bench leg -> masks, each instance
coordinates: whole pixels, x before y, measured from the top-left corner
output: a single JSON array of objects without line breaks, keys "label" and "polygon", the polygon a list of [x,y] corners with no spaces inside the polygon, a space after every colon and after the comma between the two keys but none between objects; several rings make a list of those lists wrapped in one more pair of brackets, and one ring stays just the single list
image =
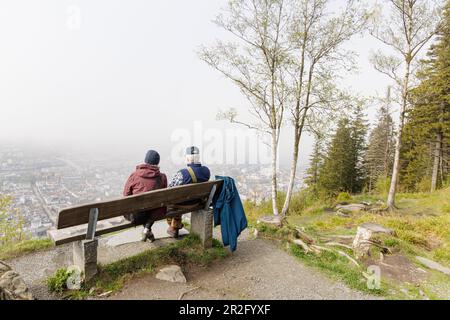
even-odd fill
[{"label": "bench leg", "polygon": [[97,274],[97,255],[98,239],[94,238],[93,240],[84,240],[73,243],[73,261],[75,265],[79,267],[81,271],[84,275],[85,281],[89,281],[94,276]]},{"label": "bench leg", "polygon": [[195,211],[191,213],[191,232],[196,234],[200,236],[201,241],[204,248],[208,248],[212,247],[213,223],[213,214],[212,210],[208,209],[209,210],[203,210]]}]

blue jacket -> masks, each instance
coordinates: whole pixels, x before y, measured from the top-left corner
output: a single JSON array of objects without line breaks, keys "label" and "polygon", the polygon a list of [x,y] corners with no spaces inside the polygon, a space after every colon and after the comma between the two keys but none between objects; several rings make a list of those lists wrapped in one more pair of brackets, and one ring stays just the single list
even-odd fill
[{"label": "blue jacket", "polygon": [[230,245],[231,250],[235,251],[237,247],[237,239],[240,234],[247,226],[247,221],[240,197],[233,178],[221,176],[215,176],[216,181],[220,179],[224,181],[221,193],[218,196],[214,197],[213,203],[214,211],[214,226],[221,225],[221,229],[222,239],[224,246]]},{"label": "blue jacket", "polygon": [[[207,166],[203,166],[200,164],[188,164],[188,166],[192,168],[197,179],[197,182],[205,182],[209,180],[210,178],[210,171]],[[193,182],[191,177],[187,169],[181,169],[180,171],[183,177],[183,185],[192,183]]]}]

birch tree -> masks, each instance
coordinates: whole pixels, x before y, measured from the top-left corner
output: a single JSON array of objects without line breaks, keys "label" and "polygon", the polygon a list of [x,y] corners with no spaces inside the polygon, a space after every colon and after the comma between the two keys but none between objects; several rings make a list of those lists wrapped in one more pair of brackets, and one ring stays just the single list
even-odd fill
[{"label": "birch tree", "polygon": [[341,72],[351,70],[354,63],[353,58],[355,53],[343,49],[342,45],[354,35],[362,31],[366,26],[368,15],[366,11],[361,9],[359,1],[349,0],[345,1],[343,7],[339,10],[334,10],[334,14],[330,14],[330,5],[333,1],[325,0],[294,0],[291,33],[290,64],[287,71],[291,79],[290,102],[289,108],[292,118],[294,138],[291,167],[287,193],[282,212],[282,217],[286,217],[294,188],[302,134],[305,130],[319,119],[323,121],[329,116],[335,114],[343,97],[338,92],[336,84],[340,77]]},{"label": "birch tree", "polygon": [[278,191],[277,174],[277,156],[281,127],[283,123],[283,119],[287,94],[282,66],[286,63],[289,33],[287,29],[289,19],[288,0],[230,0],[222,12],[215,20],[215,24],[229,33],[236,40],[227,42],[219,41],[211,47],[202,47],[199,53],[201,59],[234,83],[238,87],[249,103],[248,110],[253,117],[254,121],[250,122],[240,119],[235,109],[224,112],[219,115],[233,123],[240,124],[269,136],[271,141],[271,193],[273,214],[278,217],[277,196]]},{"label": "birch tree", "polygon": [[400,167],[400,155],[403,129],[405,121],[405,115],[408,110],[408,106],[409,94],[413,86],[414,80],[414,64],[418,58],[421,51],[428,42],[436,35],[442,24],[442,20],[440,17],[441,5],[438,1],[430,0],[387,0],[391,13],[389,17],[383,17],[381,14],[375,19],[370,31],[373,36],[393,51],[392,55],[378,51],[372,58],[372,63],[376,70],[391,78],[396,86],[399,93],[399,97],[398,101],[400,109],[393,166],[390,186],[387,199],[387,207],[390,211],[395,208],[395,196]]}]

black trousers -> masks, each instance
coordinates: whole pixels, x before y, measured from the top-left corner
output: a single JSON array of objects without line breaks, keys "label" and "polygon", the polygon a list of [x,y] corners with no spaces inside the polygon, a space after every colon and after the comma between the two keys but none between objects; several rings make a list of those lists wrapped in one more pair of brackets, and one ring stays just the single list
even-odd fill
[{"label": "black trousers", "polygon": [[150,219],[151,214],[147,212],[139,212],[141,213],[123,215],[125,216],[124,217],[134,225],[136,226],[141,225],[150,227],[153,225],[154,221]]}]

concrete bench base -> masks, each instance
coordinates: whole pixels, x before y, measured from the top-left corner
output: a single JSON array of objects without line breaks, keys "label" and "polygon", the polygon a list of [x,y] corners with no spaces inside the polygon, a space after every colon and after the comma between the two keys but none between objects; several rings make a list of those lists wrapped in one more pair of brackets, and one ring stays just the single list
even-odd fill
[{"label": "concrete bench base", "polygon": [[97,273],[97,257],[98,239],[96,238],[92,240],[86,240],[78,241],[73,243],[73,259],[74,265],[76,265],[84,275],[85,281],[88,281],[94,277]]},{"label": "concrete bench base", "polygon": [[201,240],[202,245],[205,249],[212,247],[213,225],[213,212],[210,208],[206,210],[202,210],[196,211],[191,213],[191,233],[199,235]]}]

